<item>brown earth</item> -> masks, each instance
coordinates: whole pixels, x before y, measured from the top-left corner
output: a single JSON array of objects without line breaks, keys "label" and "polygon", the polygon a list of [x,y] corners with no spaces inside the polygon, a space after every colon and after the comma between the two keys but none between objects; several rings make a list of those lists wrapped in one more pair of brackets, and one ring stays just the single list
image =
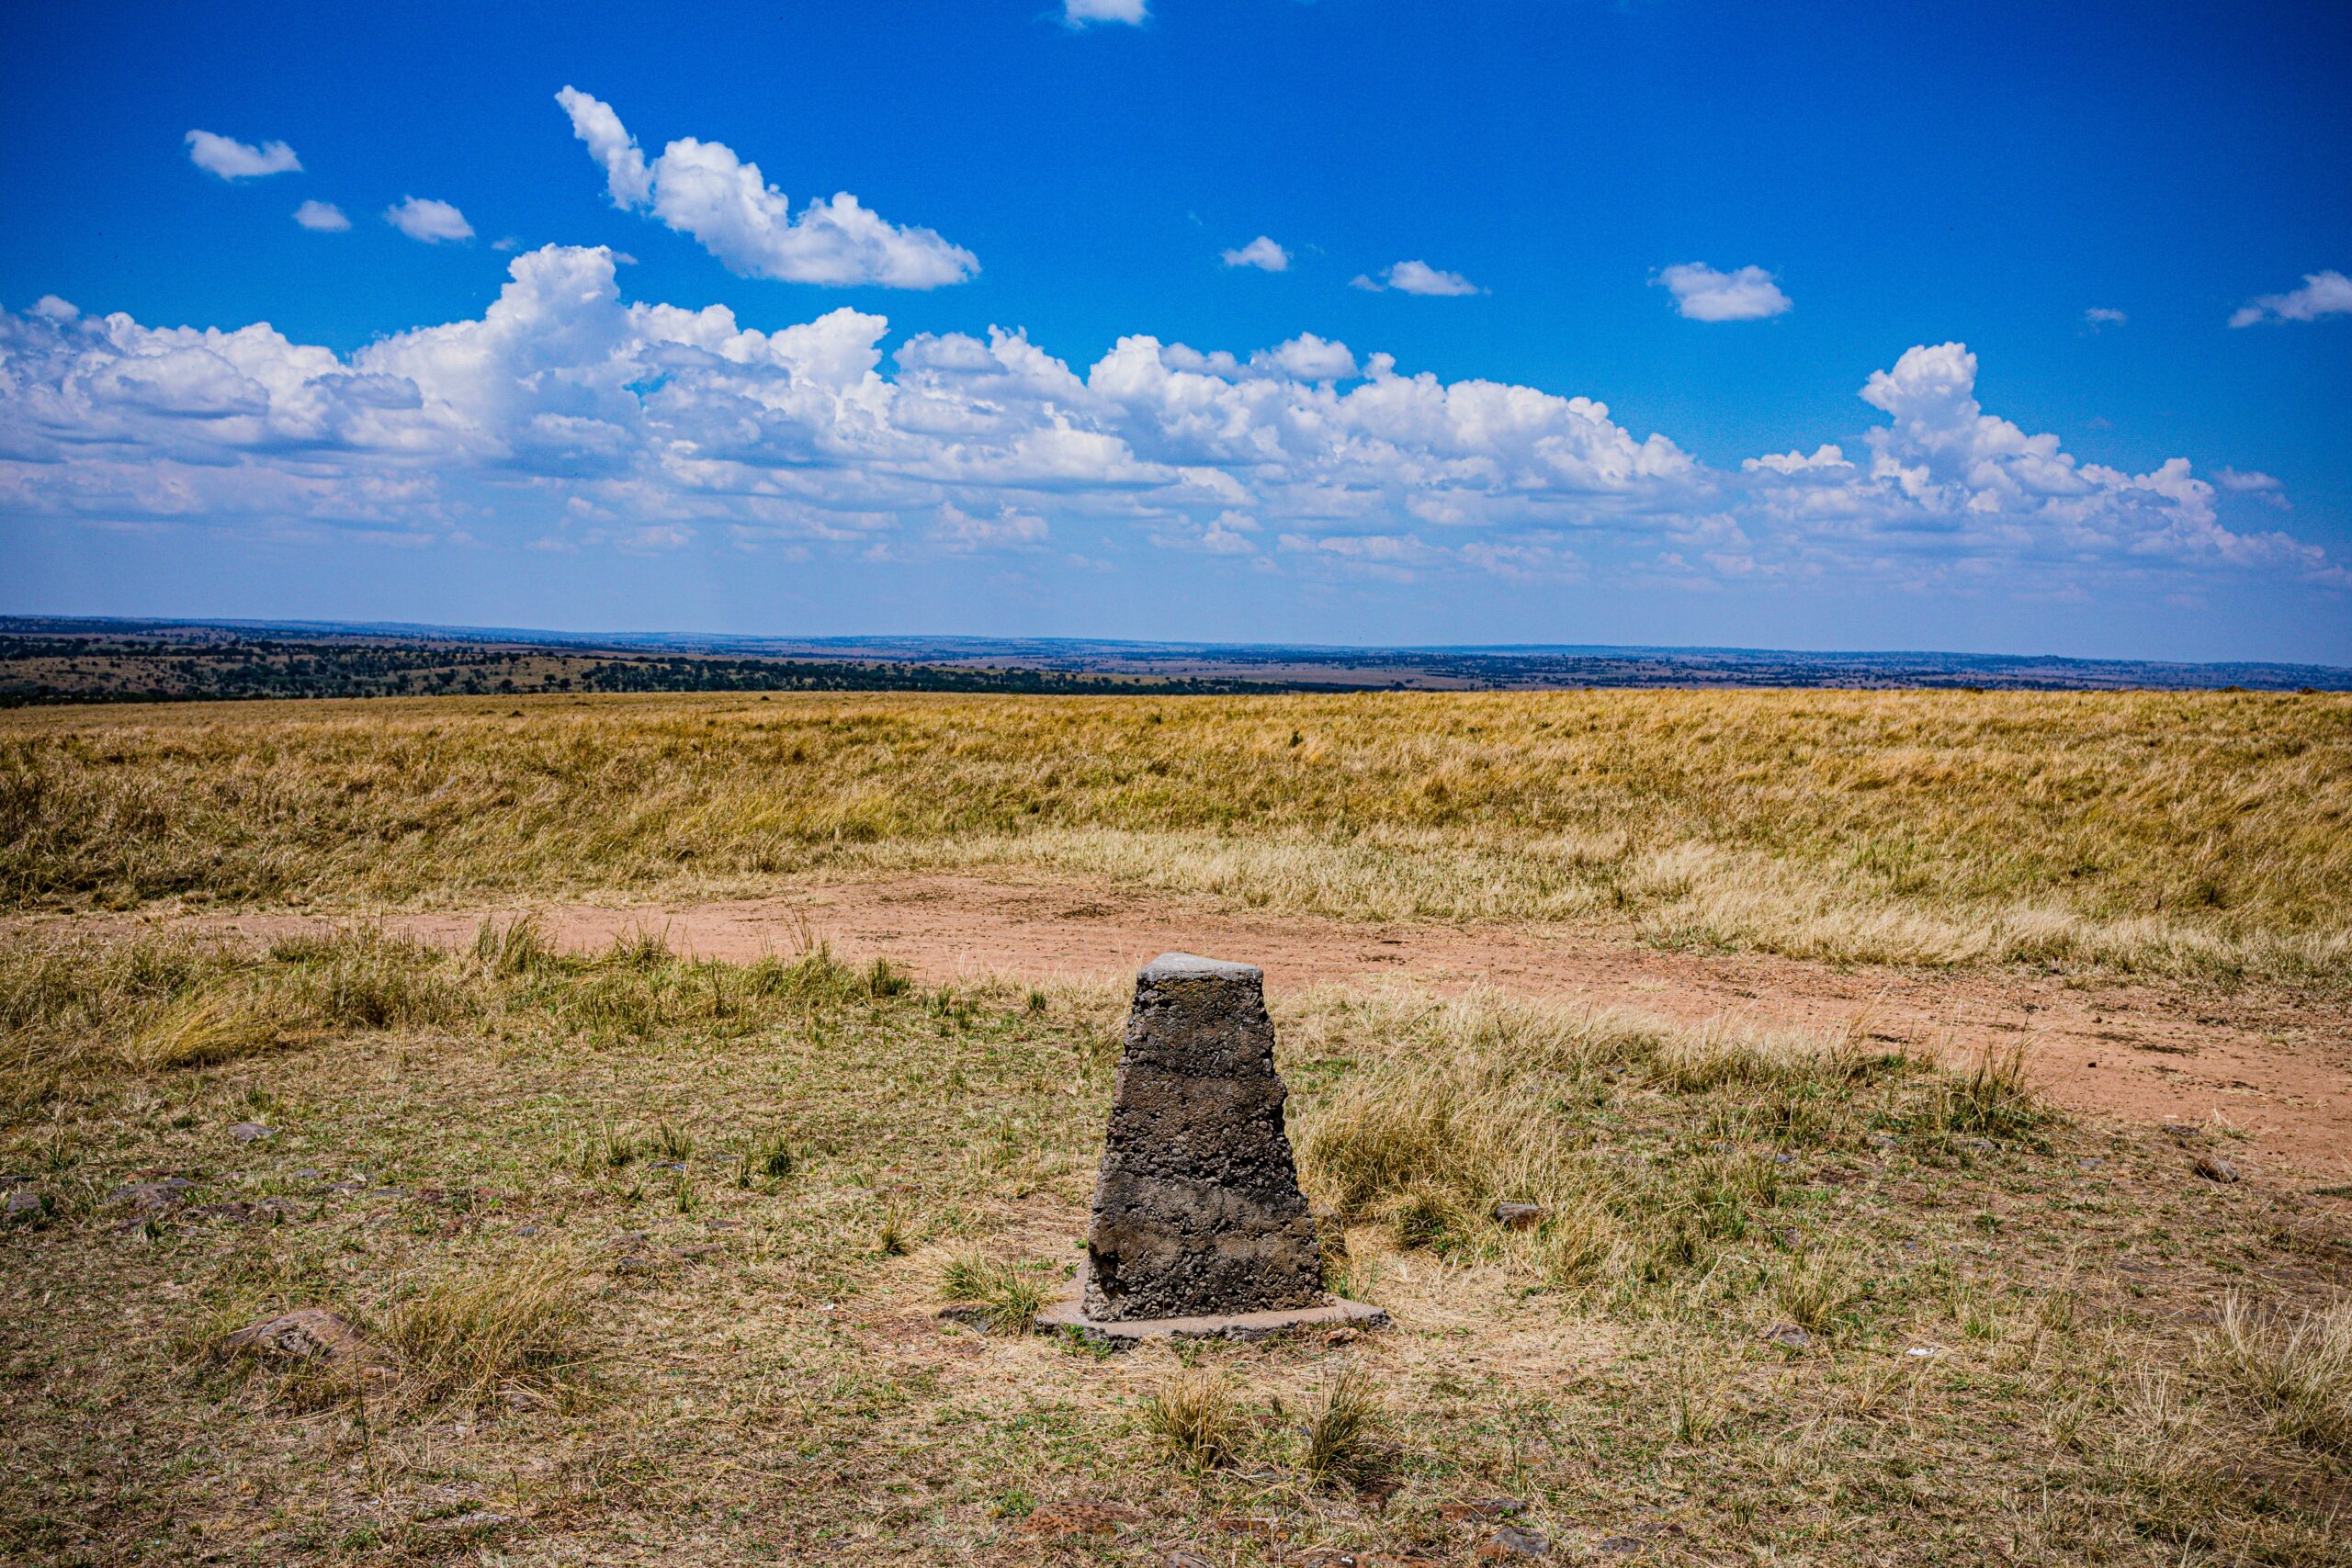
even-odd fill
[{"label": "brown earth", "polygon": [[[1985,1050],[2022,1046],[2035,1082],[2055,1100],[2086,1114],[2138,1122],[2197,1123],[2213,1134],[2244,1136],[2231,1156],[2250,1176],[2325,1183],[2352,1181],[2352,1016],[2342,1006],[2259,987],[2048,975],[2015,969],[1948,971],[1834,965],[1770,956],[1664,951],[1566,925],[1372,923],[1253,912],[1108,885],[1022,875],[908,874],[808,884],[765,898],[681,905],[564,905],[537,910],[551,939],[568,949],[594,949],[640,931],[664,931],[673,949],[698,956],[741,961],[827,942],[837,957],[862,963],[876,955],[930,982],[986,974],[1029,979],[1127,975],[1162,951],[1182,950],[1262,964],[1270,989],[1403,977],[1446,991],[1484,984],[1508,992],[1627,1009],[1686,1025],[1714,1021],[1833,1032],[1854,1027],[1871,1039],[1966,1060]],[[387,915],[388,927],[447,944],[469,941],[481,918],[504,909]],[[193,917],[201,928],[266,938],[320,924],[313,915]],[[130,917],[23,923],[85,926]]]}]

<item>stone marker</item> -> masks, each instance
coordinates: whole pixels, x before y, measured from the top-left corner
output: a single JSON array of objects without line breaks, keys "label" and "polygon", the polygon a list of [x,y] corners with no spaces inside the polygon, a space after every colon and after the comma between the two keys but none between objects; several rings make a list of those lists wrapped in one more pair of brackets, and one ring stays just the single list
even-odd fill
[{"label": "stone marker", "polygon": [[1125,1337],[1155,1333],[1248,1336],[1311,1322],[1384,1321],[1377,1310],[1332,1300],[1323,1292],[1316,1224],[1300,1189],[1283,1117],[1286,1091],[1272,1062],[1273,1032],[1263,1004],[1261,971],[1253,966],[1168,953],[1140,972],[1117,1071],[1106,1146],[1092,1208],[1081,1297],[1042,1315],[1046,1325],[1101,1329]]},{"label": "stone marker", "polygon": [[1286,1090],[1272,1063],[1273,1032],[1262,998],[1262,974],[1257,967],[1170,953],[1140,972],[1116,1077],[1106,1149],[1093,1204],[1084,1303],[1089,1317],[1107,1321],[1287,1310],[1320,1303],[1320,1260],[1314,1223],[1299,1186],[1283,1117]]}]

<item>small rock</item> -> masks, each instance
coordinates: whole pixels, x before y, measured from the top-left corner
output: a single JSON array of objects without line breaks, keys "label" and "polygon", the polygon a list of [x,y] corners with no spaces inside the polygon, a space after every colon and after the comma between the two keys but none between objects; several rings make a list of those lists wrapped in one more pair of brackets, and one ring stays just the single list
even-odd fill
[{"label": "small rock", "polygon": [[5,1219],[10,1223],[29,1224],[40,1218],[47,1213],[44,1197],[34,1190],[20,1188],[9,1191],[5,1202]]},{"label": "small rock", "polygon": [[514,1233],[517,1236],[535,1236],[540,1233],[540,1227],[535,1224],[526,1224],[516,1227]]},{"label": "small rock", "polygon": [[1899,1146],[1899,1139],[1894,1135],[1882,1132],[1876,1132],[1867,1135],[1866,1141],[1871,1146],[1883,1150],[1892,1149]]},{"label": "small rock", "polygon": [[1542,1205],[1528,1203],[1502,1202],[1496,1205],[1495,1219],[1507,1229],[1513,1231],[1525,1231],[1535,1227],[1545,1215]]},{"label": "small rock", "polygon": [[1804,1350],[1811,1348],[1814,1342],[1812,1336],[1800,1325],[1783,1323],[1767,1329],[1761,1337],[1764,1340],[1792,1350]]},{"label": "small rock", "polygon": [[268,1358],[292,1361],[356,1358],[366,1354],[366,1342],[353,1325],[339,1314],[326,1308],[312,1307],[298,1309],[261,1321],[231,1334],[223,1342],[223,1348],[247,1350]]},{"label": "small rock", "polygon": [[1979,1136],[1962,1140],[1962,1146],[1973,1153],[1982,1154],[1990,1154],[1996,1151],[1998,1145],[1989,1138]]},{"label": "small rock", "polygon": [[250,1144],[276,1137],[276,1130],[265,1124],[253,1122],[236,1123],[228,1129],[229,1134],[241,1144]]},{"label": "small rock", "polygon": [[2091,1156],[2077,1160],[2078,1168],[2086,1171],[2101,1169],[2106,1167],[2107,1161],[2101,1157]]},{"label": "small rock", "polygon": [[107,1206],[128,1206],[141,1213],[160,1213],[180,1206],[196,1183],[184,1178],[170,1177],[157,1180],[130,1183],[113,1190],[105,1201]]},{"label": "small rock", "polygon": [[1200,1553],[1187,1550],[1180,1549],[1170,1551],[1165,1560],[1163,1568],[1217,1568],[1213,1560]]},{"label": "small rock", "polygon": [[2196,1175],[2209,1180],[2224,1183],[2234,1182],[2240,1179],[2240,1174],[2233,1164],[2215,1154],[2208,1153],[2199,1156],[2193,1168]]},{"label": "small rock", "polygon": [[2161,1128],[2165,1134],[2179,1141],[2186,1142],[2197,1141],[2202,1136],[2201,1129],[2192,1124],[2166,1123]]},{"label": "small rock", "polygon": [[1944,1347],[1930,1344],[1910,1347],[1904,1353],[1907,1358],[1917,1359],[1933,1359],[1944,1354]]},{"label": "small rock", "polygon": [[1510,1562],[1546,1557],[1552,1553],[1551,1540],[1542,1533],[1511,1526],[1504,1526],[1476,1550],[1476,1559],[1482,1562]]},{"label": "small rock", "polygon": [[1596,1544],[1596,1551],[1604,1554],[1621,1556],[1632,1556],[1643,1554],[1649,1551],[1648,1543],[1636,1537],[1619,1536],[1603,1539]]},{"label": "small rock", "polygon": [[1509,1498],[1494,1498],[1442,1505],[1438,1510],[1441,1517],[1449,1521],[1487,1523],[1514,1517],[1523,1512],[1527,1506],[1523,1501]]},{"label": "small rock", "polygon": [[300,1168],[291,1173],[292,1179],[313,1182],[323,1180],[322,1172],[311,1168]]}]

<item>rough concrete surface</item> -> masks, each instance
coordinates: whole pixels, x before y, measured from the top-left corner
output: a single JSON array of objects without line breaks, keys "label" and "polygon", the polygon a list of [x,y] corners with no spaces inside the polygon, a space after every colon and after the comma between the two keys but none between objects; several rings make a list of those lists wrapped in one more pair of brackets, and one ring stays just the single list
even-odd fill
[{"label": "rough concrete surface", "polygon": [[1323,1304],[1315,1224],[1300,1189],[1283,1117],[1286,1090],[1273,1065],[1273,1039],[1259,968],[1171,952],[1140,971],[1116,1077],[1106,1148],[1092,1209],[1082,1303],[1086,1318],[1102,1322],[1295,1311]]}]

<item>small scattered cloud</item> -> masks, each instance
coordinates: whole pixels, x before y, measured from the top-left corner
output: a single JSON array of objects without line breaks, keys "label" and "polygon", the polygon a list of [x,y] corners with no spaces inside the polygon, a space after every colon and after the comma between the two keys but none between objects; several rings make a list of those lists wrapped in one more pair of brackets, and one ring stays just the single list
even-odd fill
[{"label": "small scattered cloud", "polygon": [[1287,271],[1291,261],[1290,254],[1268,236],[1260,235],[1242,247],[1221,252],[1222,264],[1228,268],[1250,267],[1272,273]]},{"label": "small scattered cloud", "polygon": [[980,270],[976,255],[928,229],[894,225],[845,192],[811,201],[795,217],[785,193],[767,183],[758,164],[741,159],[726,144],[684,138],[671,141],[659,157],[649,162],[609,105],[568,85],[556,94],[578,137],[605,171],[612,205],[625,210],[645,210],[673,231],[689,235],[738,276],[836,286],[870,285],[924,289],[964,281]]},{"label": "small scattered cloud", "polygon": [[1261,350],[1251,355],[1250,364],[1261,372],[1272,372],[1300,382],[1316,383],[1352,378],[1359,373],[1355,358],[1345,344],[1323,339],[1308,332],[1269,350]]},{"label": "small scattered cloud", "polygon": [[1228,509],[1214,520],[1202,534],[1201,547],[1211,553],[1234,555],[1255,554],[1256,546],[1248,536],[1260,532],[1260,525],[1250,515]]},{"label": "small scattered cloud", "polygon": [[56,322],[70,322],[78,319],[81,312],[77,307],[55,294],[45,294],[40,298],[32,308],[33,313]]},{"label": "small scattered cloud", "polygon": [[185,138],[191,161],[197,167],[225,180],[236,180],[299,171],[303,167],[294,151],[283,141],[272,141],[258,147],[209,131],[191,129]]},{"label": "small scattered cloud", "polygon": [[2352,277],[2332,269],[2305,275],[2303,288],[2285,293],[2257,297],[2238,309],[2228,321],[2231,328],[2242,328],[2266,321],[2309,321],[2331,315],[2352,313]]},{"label": "small scattered cloud", "polygon": [[512,254],[521,249],[522,242],[515,236],[505,236],[492,243],[492,249],[501,254]]},{"label": "small scattered cloud", "polygon": [[1118,24],[1139,26],[1147,19],[1148,0],[1063,0],[1063,25],[1075,29],[1096,24]]},{"label": "small scattered cloud", "polygon": [[2291,504],[2284,493],[2282,482],[2275,477],[2258,470],[2240,470],[2228,466],[2215,471],[2215,479],[2225,490],[2248,496],[2277,510],[2291,510]]},{"label": "small scattered cloud", "polygon": [[1678,312],[1686,319],[1713,322],[1761,320],[1792,310],[1794,302],[1781,289],[1772,275],[1758,265],[1746,265],[1726,273],[1702,263],[1687,263],[1663,267],[1651,282],[1667,287],[1673,296]]},{"label": "small scattered cloud", "polygon": [[932,534],[933,540],[953,553],[969,553],[983,549],[1035,547],[1047,542],[1050,528],[1043,517],[1004,505],[993,516],[970,514],[951,502],[943,504]]},{"label": "small scattered cloud", "polygon": [[464,241],[472,238],[474,231],[457,207],[437,199],[411,197],[386,209],[383,218],[409,238],[430,243]]},{"label": "small scattered cloud", "polygon": [[696,534],[690,528],[674,523],[662,523],[645,525],[629,532],[619,542],[621,548],[630,553],[655,553],[683,549],[693,543]]},{"label": "small scattered cloud", "polygon": [[1385,288],[1425,297],[1462,297],[1485,292],[1462,274],[1440,269],[1418,259],[1397,262],[1387,268],[1377,277],[1361,273],[1351,280],[1351,288],[1378,292]]},{"label": "small scattered cloud", "polygon": [[339,232],[348,231],[352,226],[346,215],[334,204],[311,199],[303,201],[293,213],[294,220],[304,229],[322,232]]},{"label": "small scattered cloud", "polygon": [[2101,307],[2093,307],[2086,310],[2084,313],[2085,325],[2091,331],[2095,333],[2109,327],[2121,327],[2128,322],[2127,313],[2120,310]]}]

